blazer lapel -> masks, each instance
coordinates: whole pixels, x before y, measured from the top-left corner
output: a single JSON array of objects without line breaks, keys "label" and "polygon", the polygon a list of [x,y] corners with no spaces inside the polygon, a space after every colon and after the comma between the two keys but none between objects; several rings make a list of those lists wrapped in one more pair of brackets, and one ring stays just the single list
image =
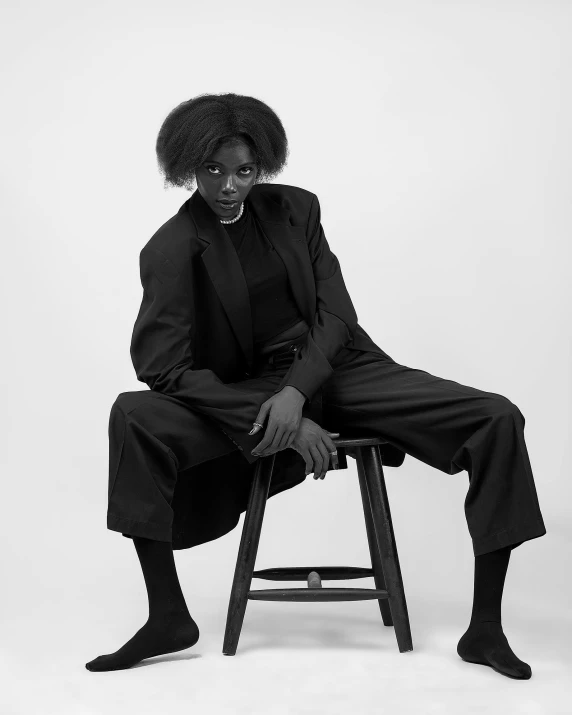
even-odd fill
[{"label": "blazer lapel", "polygon": [[[196,225],[198,237],[208,244],[201,255],[203,262],[250,368],[253,362],[253,330],[248,289],[241,265],[233,244],[216,215],[197,190],[187,202],[189,211]],[[314,278],[303,226],[293,226],[290,222],[290,211],[263,194],[265,184],[253,186],[247,198],[266,236],[284,262],[295,301],[303,317],[309,325],[313,325],[316,306],[316,296]]]}]

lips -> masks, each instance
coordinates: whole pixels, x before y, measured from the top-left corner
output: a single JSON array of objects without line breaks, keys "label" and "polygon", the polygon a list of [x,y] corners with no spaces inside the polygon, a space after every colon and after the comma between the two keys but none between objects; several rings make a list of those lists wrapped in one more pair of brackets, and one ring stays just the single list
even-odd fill
[{"label": "lips", "polygon": [[238,201],[234,200],[235,201],[229,201],[217,200],[218,203],[224,207],[231,207],[237,205]]}]

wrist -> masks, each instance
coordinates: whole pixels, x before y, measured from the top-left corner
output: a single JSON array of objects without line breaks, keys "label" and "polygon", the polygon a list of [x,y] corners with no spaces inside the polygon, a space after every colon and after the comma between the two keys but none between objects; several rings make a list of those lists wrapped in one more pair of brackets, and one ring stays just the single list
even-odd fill
[{"label": "wrist", "polygon": [[306,395],[297,388],[291,385],[285,385],[282,389],[286,394],[290,394],[295,396],[301,401],[299,402],[303,403],[307,400]]}]

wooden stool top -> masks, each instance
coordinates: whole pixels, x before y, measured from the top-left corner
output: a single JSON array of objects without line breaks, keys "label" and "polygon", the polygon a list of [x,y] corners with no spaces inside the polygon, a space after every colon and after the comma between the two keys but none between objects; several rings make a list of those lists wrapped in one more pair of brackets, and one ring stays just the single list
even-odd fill
[{"label": "wooden stool top", "polygon": [[336,438],[332,440],[337,447],[355,448],[360,447],[387,444],[387,441],[379,437],[371,437],[367,438]]}]

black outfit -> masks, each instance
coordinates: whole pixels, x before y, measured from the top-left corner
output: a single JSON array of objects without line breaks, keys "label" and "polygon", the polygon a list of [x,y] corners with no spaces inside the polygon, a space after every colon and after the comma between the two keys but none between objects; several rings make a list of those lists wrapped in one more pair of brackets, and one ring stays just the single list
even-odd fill
[{"label": "black outfit", "polygon": [[243,214],[239,220],[233,224],[227,224],[223,227],[230,237],[235,248],[247,283],[252,317],[254,352],[257,353],[260,347],[269,343],[271,339],[288,329],[301,319],[288,279],[284,264],[272,245],[265,236],[256,218],[245,201]]},{"label": "black outfit", "polygon": [[[246,504],[255,458],[249,453],[264,435],[247,436],[262,402],[290,383],[308,397],[304,410],[326,429],[347,436],[377,434],[389,442],[382,449],[383,464],[400,466],[406,453],[450,475],[467,469],[470,483],[464,507],[475,556],[546,534],[524,438],[524,418],[517,406],[504,396],[470,387],[398,363],[377,346],[359,325],[344,284],[339,265],[323,234],[317,197],[295,186],[255,185],[245,203],[247,214],[225,230],[197,191],[151,239],[141,253],[141,276],[145,294],[134,329],[131,352],[138,377],[153,389],[120,393],[111,410],[108,527],[124,534],[171,542],[177,550],[219,537],[235,527]],[[270,496],[304,481],[304,460],[292,449],[278,452]],[[302,318],[313,328],[281,350],[275,360],[257,355],[256,346]]]}]

